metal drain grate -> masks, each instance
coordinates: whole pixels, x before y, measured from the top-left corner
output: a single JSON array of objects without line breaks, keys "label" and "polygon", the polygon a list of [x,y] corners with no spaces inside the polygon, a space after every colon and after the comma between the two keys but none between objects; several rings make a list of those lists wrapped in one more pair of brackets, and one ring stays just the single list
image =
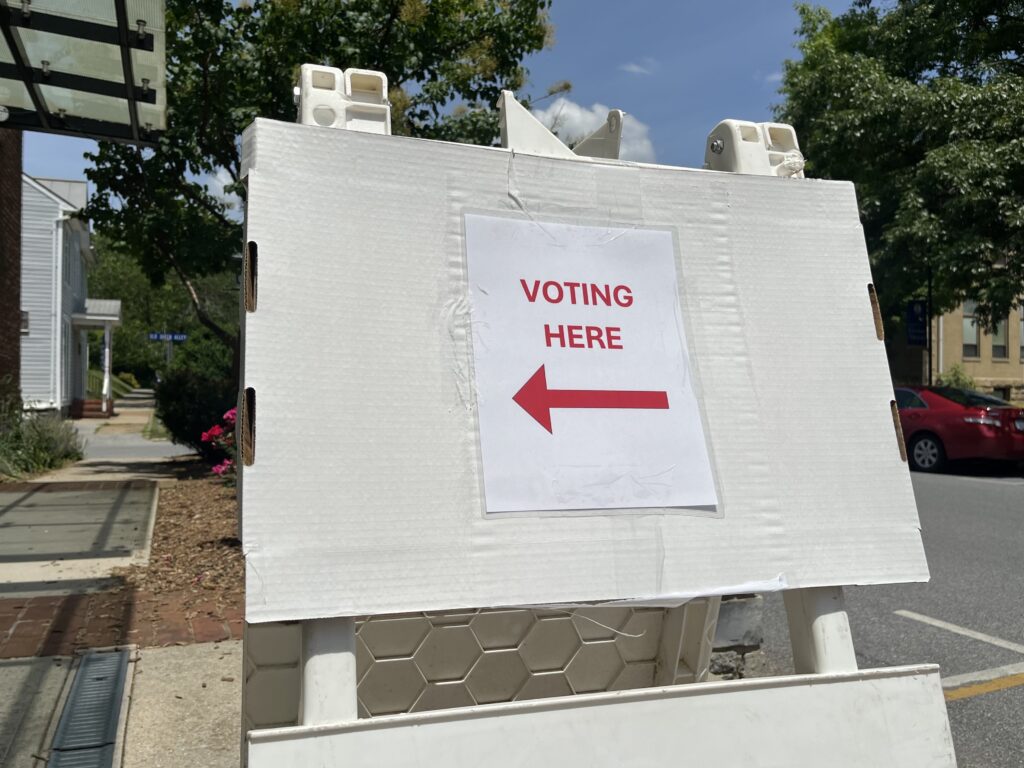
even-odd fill
[{"label": "metal drain grate", "polygon": [[123,691],[129,658],[127,651],[89,653],[83,657],[59,722],[51,749],[49,765],[53,768],[111,768]]}]

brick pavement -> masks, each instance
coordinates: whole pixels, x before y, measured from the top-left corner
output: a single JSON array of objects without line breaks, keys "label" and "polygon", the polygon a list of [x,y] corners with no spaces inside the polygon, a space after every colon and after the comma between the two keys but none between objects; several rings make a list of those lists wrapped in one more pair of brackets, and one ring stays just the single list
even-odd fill
[{"label": "brick pavement", "polygon": [[218,605],[217,601],[190,593],[153,594],[123,588],[118,590],[75,595],[22,598],[0,598],[0,659],[36,656],[69,655],[80,649],[132,643],[142,647],[211,642],[242,638],[243,605]]}]

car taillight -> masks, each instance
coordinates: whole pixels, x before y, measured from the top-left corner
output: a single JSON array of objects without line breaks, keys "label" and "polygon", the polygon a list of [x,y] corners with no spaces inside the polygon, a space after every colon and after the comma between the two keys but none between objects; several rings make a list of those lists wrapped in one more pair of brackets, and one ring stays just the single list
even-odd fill
[{"label": "car taillight", "polygon": [[997,427],[1001,427],[1001,421],[997,416],[986,414],[981,415],[971,416],[964,417],[964,421],[968,423],[985,425]]}]

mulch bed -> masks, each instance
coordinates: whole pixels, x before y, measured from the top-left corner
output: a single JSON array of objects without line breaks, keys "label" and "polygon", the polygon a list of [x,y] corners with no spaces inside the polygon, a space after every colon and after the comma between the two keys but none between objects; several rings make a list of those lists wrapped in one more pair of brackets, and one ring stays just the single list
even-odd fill
[{"label": "mulch bed", "polygon": [[174,484],[161,490],[148,565],[119,569],[114,575],[119,585],[105,591],[81,595],[20,598],[0,598],[0,659],[40,655],[67,655],[79,649],[134,643],[142,647],[220,641],[241,637],[244,599],[244,565],[238,534],[238,515],[234,488],[227,488],[198,464]]},{"label": "mulch bed", "polygon": [[127,586],[157,595],[176,592],[189,605],[215,601],[218,605],[231,606],[241,605],[244,585],[244,564],[238,532],[238,508],[234,488],[227,487],[216,477],[182,480],[160,491],[158,512],[152,539],[150,560],[147,565],[115,570],[114,575],[122,578]]}]

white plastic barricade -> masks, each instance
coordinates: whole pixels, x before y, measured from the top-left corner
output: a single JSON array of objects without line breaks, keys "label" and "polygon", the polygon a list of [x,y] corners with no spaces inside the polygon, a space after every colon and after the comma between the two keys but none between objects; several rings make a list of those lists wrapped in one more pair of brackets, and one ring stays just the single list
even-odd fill
[{"label": "white plastic barricade", "polygon": [[[801,177],[802,155],[788,126],[725,121],[709,137],[707,167],[729,173],[620,162],[621,111],[571,152],[506,94],[502,100],[502,149],[392,137],[380,109],[388,89],[383,75],[305,66],[298,91],[301,114],[324,127],[257,120],[242,137],[247,195],[240,500],[247,571],[247,705],[277,697],[260,718],[247,716],[249,765],[661,765],[689,757],[727,764],[955,766],[937,667],[857,671],[840,586],[927,580],[928,576],[873,297],[870,273],[852,185],[770,177]],[[703,684],[718,595],[785,589],[797,677]],[[706,740],[707,733],[725,729],[742,737]]]}]

